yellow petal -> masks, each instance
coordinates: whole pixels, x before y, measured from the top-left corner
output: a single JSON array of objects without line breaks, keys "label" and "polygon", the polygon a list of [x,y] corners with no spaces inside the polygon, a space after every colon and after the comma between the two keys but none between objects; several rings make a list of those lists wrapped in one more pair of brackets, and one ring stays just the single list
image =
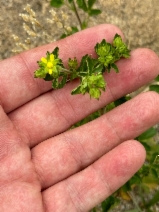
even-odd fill
[{"label": "yellow petal", "polygon": [[50,61],[53,62],[54,60],[54,55],[52,54],[50,54]]},{"label": "yellow petal", "polygon": [[47,59],[43,57],[42,56],[41,60],[43,63],[47,63]]},{"label": "yellow petal", "polygon": [[52,69],[49,69],[49,74],[51,75],[53,71]]}]

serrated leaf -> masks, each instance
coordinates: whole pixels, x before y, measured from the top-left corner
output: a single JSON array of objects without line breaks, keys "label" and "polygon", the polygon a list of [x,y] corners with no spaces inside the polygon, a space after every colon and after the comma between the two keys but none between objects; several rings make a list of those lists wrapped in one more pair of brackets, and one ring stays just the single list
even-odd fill
[{"label": "serrated leaf", "polygon": [[139,140],[143,140],[148,139],[154,136],[155,134],[156,136],[157,130],[156,129],[152,127],[152,128],[149,129],[143,133],[139,136],[138,137]]},{"label": "serrated leaf", "polygon": [[63,75],[62,77],[53,79],[52,84],[52,88],[56,89],[60,89],[60,88],[64,87],[65,83],[66,85],[67,75]]},{"label": "serrated leaf", "polygon": [[53,7],[57,8],[61,7],[64,3],[64,0],[51,0],[50,5]]},{"label": "serrated leaf", "polygon": [[[57,47],[52,51],[51,55],[52,54],[56,57],[54,58],[58,58],[59,52],[59,48]],[[50,53],[49,52],[49,54],[50,54]]]},{"label": "serrated leaf", "polygon": [[87,74],[87,65],[86,61],[89,56],[88,55],[84,55],[86,56],[83,56],[81,60],[80,65],[77,71],[78,71],[80,76],[86,76]]},{"label": "serrated leaf", "polygon": [[95,50],[98,56],[99,56],[98,58],[99,62],[103,64],[107,69],[108,67],[108,72],[110,71],[111,65],[111,64],[115,62],[115,56],[114,54],[115,50],[113,46],[109,43],[108,44],[104,38],[101,42],[102,43],[97,43],[95,47]]},{"label": "serrated leaf", "polygon": [[67,75],[63,75],[62,78],[62,79],[59,84],[59,88],[63,88],[66,83],[67,77]]},{"label": "serrated leaf", "polygon": [[90,9],[92,10],[88,10],[90,11],[88,12],[90,16],[95,16],[101,14],[101,10],[97,9]]},{"label": "serrated leaf", "polygon": [[112,63],[111,66],[115,71],[117,73],[119,73],[119,70],[115,63]]},{"label": "serrated leaf", "polygon": [[46,75],[45,71],[41,68],[37,70],[34,72],[34,77],[37,78],[45,78],[46,76]]},{"label": "serrated leaf", "polygon": [[93,66],[93,62],[92,58],[88,57],[87,57],[86,61],[87,67],[87,72],[90,76],[92,74]]},{"label": "serrated leaf", "polygon": [[89,9],[91,9],[96,1],[97,0],[88,0],[88,5]]},{"label": "serrated leaf", "polygon": [[45,78],[43,79],[46,81],[52,81],[53,80],[53,76],[49,75],[51,74],[46,74]]},{"label": "serrated leaf", "polygon": [[103,73],[105,69],[103,65],[104,64],[98,64],[97,66],[96,64],[93,70],[93,73]]},{"label": "serrated leaf", "polygon": [[84,55],[86,56],[83,56],[81,61],[80,66],[78,70],[79,74],[79,76],[84,76],[91,75],[93,72],[94,67],[95,63],[95,60],[88,55]]},{"label": "serrated leaf", "polygon": [[131,57],[130,56],[130,51],[127,47],[126,45],[122,40],[121,36],[117,34],[115,34],[115,36],[113,40],[113,46],[117,47],[116,48],[116,53],[117,57],[119,57],[120,59],[121,56],[127,58]]},{"label": "serrated leaf", "polygon": [[78,87],[74,89],[71,91],[71,95],[80,94],[81,92],[80,88],[81,90],[81,86],[78,86]]},{"label": "serrated leaf", "polygon": [[158,93],[159,93],[159,85],[150,85],[149,88],[150,91],[154,91]]}]

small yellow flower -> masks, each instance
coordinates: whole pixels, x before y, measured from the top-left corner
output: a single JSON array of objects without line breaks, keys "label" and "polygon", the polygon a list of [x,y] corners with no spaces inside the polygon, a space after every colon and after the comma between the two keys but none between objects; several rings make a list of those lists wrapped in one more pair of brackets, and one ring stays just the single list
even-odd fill
[{"label": "small yellow flower", "polygon": [[45,63],[46,65],[46,69],[45,69],[47,73],[51,74],[50,75],[53,73],[53,69],[55,65],[55,59],[53,54],[50,54],[48,59],[47,59],[43,57],[41,58],[41,62]]}]

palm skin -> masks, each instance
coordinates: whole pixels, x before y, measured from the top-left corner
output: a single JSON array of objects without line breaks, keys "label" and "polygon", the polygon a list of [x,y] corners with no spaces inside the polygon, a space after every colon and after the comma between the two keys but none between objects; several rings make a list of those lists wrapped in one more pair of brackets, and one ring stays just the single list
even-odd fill
[{"label": "palm skin", "polygon": [[113,110],[99,118],[87,124],[75,129],[67,131],[71,126],[88,115],[118,98],[129,93],[146,84],[156,77],[159,73],[159,63],[158,56],[150,50],[146,49],[139,49],[132,51],[130,59],[123,59],[117,62],[120,72],[119,74],[113,73],[105,74],[107,85],[107,91],[103,93],[99,101],[92,99],[91,101],[88,95],[82,96],[81,95],[71,96],[70,91],[77,85],[76,81],[69,83],[61,90],[52,90],[50,82],[45,82],[41,80],[33,78],[33,72],[37,67],[35,62],[44,55],[47,50],[51,51],[58,45],[60,49],[60,56],[66,64],[68,57],[77,57],[79,61],[81,57],[87,53],[95,56],[94,49],[95,44],[104,38],[110,43],[116,33],[122,35],[122,32],[115,26],[103,24],[86,30],[54,43],[28,51],[9,59],[0,62],[0,106],[0,206],[0,212],[61,212],[65,211],[78,212],[83,212],[88,211],[110,195],[127,181],[142,165],[145,159],[145,151],[142,145],[133,139],[150,127],[159,122],[159,95],[153,92],[149,92],[139,95],[132,100]]}]

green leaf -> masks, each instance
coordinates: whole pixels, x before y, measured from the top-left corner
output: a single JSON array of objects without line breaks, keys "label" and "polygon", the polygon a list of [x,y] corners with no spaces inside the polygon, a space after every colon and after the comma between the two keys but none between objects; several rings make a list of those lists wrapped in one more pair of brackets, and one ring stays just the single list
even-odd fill
[{"label": "green leaf", "polygon": [[65,83],[66,85],[67,75],[63,75],[62,77],[53,79],[52,84],[52,88],[56,89],[60,89],[60,88],[64,87]]},{"label": "green leaf", "polygon": [[113,46],[117,47],[116,48],[116,54],[118,58],[119,55],[119,57],[123,56],[121,57],[129,58],[130,56],[130,51],[127,47],[126,45],[122,40],[121,36],[117,34],[115,34],[115,36],[113,40]]},{"label": "green leaf", "polygon": [[156,136],[157,130],[156,129],[152,127],[152,128],[149,129],[143,133],[139,136],[138,137],[139,140],[143,140],[148,139],[154,136],[155,134]]},{"label": "green leaf", "polygon": [[95,47],[95,50],[98,56],[99,56],[98,58],[99,62],[103,64],[107,69],[108,67],[108,73],[110,70],[112,62],[113,64],[116,60],[116,55],[113,53],[115,53],[115,49],[109,42],[108,44],[104,38],[101,42],[102,43],[97,43]]},{"label": "green leaf", "polygon": [[150,184],[159,184],[159,179],[158,178],[154,178],[154,176],[148,176],[144,177],[142,182],[149,185]]},{"label": "green leaf", "polygon": [[69,70],[70,69],[77,69],[78,65],[78,62],[76,58],[73,59],[69,58],[68,63]]},{"label": "green leaf", "polygon": [[[52,52],[52,54],[56,57],[54,58],[58,58],[59,52],[59,48],[57,46]],[[50,54],[49,51],[48,53]]]},{"label": "green leaf", "polygon": [[71,91],[71,95],[80,94],[81,92],[81,86],[79,86],[77,87]]},{"label": "green leaf", "polygon": [[73,34],[79,31],[77,27],[76,26],[72,26],[71,28],[72,30],[71,34]]},{"label": "green leaf", "polygon": [[150,91],[154,91],[158,93],[159,93],[159,85],[150,85],[149,87]]},{"label": "green leaf", "polygon": [[[140,142],[144,147],[146,150],[146,151],[150,151],[151,149],[151,147],[145,142],[140,141]],[[138,137],[137,140],[139,140]]]},{"label": "green leaf", "polygon": [[112,102],[106,106],[106,112],[108,112],[115,108],[115,106],[114,102]]},{"label": "green leaf", "polygon": [[104,201],[101,203],[102,208],[103,212],[107,212],[111,209],[114,208],[112,207],[118,204],[119,204],[120,200],[113,196],[111,196],[109,197]]},{"label": "green leaf", "polygon": [[78,68],[79,76],[83,76],[92,75],[90,74],[94,73],[94,69],[95,63],[96,65],[95,59],[91,58],[91,56],[87,55],[86,55],[82,57],[79,69]]},{"label": "green leaf", "polygon": [[104,79],[103,75],[99,74],[100,75],[94,75],[88,76],[90,75],[81,78],[81,83],[78,87],[73,90],[71,94],[76,94],[83,93],[81,94],[89,93],[91,97],[96,98],[94,99],[99,99],[99,98],[101,94],[101,90],[105,91],[106,83]]},{"label": "green leaf", "polygon": [[86,4],[85,1],[86,0],[77,0],[77,3],[79,7],[80,8],[86,12],[87,12],[88,9]]},{"label": "green leaf", "polygon": [[99,98],[101,95],[101,91],[97,88],[90,88],[89,91],[90,96],[96,99],[100,99]]},{"label": "green leaf", "polygon": [[88,14],[91,16],[96,16],[100,14],[101,14],[101,10],[97,9],[92,9],[90,10],[89,10]]},{"label": "green leaf", "polygon": [[67,38],[65,37],[70,36],[68,34],[64,33],[60,36],[60,39]]},{"label": "green leaf", "polygon": [[141,182],[141,180],[140,176],[136,173],[129,181],[129,182],[131,186],[134,185],[142,183]]},{"label": "green leaf", "polygon": [[52,5],[50,6],[57,8],[61,7],[64,3],[64,0],[51,0],[50,4]]},{"label": "green leaf", "polygon": [[129,100],[129,97],[125,96],[122,97],[114,101],[114,103],[116,107],[124,103]]},{"label": "green leaf", "polygon": [[69,3],[72,3],[74,1],[72,0],[68,0]]},{"label": "green leaf", "polygon": [[102,65],[104,64],[100,64],[100,63],[96,65],[95,66],[92,72],[93,73],[103,73],[105,69],[106,68]]},{"label": "green leaf", "polygon": [[119,70],[115,63],[112,63],[111,66],[115,71],[117,73],[119,73]]},{"label": "green leaf", "polygon": [[46,74],[42,69],[39,69],[35,71],[34,74],[34,78],[45,78]]},{"label": "green leaf", "polygon": [[84,20],[82,23],[82,27],[81,25],[82,29],[82,30],[87,28],[88,25],[86,21]]},{"label": "green leaf", "polygon": [[49,75],[51,74],[46,74],[45,78],[43,79],[46,81],[52,81],[53,80],[53,76]]},{"label": "green leaf", "polygon": [[97,0],[88,0],[88,8],[91,9],[96,1]]},{"label": "green leaf", "polygon": [[157,81],[159,81],[159,75],[154,79]]}]

